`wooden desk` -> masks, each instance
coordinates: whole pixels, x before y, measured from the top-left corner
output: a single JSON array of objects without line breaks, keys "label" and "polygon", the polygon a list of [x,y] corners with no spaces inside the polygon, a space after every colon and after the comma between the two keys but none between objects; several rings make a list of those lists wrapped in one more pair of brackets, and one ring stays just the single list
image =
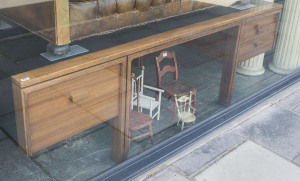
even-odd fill
[{"label": "wooden desk", "polygon": [[127,157],[128,149],[128,119],[130,108],[129,104],[130,96],[130,85],[131,63],[133,59],[183,43],[190,42],[199,50],[204,47],[197,42],[198,39],[219,32],[226,32],[225,46],[222,75],[219,94],[219,103],[226,106],[230,105],[232,95],[237,64],[251,57],[270,50],[274,47],[282,6],[277,4],[266,4],[255,8],[230,14],[179,28],[117,46],[47,66],[16,75],[12,77],[19,147],[29,156],[38,151],[100,123],[113,118],[112,145],[112,159],[117,162],[121,161]]}]

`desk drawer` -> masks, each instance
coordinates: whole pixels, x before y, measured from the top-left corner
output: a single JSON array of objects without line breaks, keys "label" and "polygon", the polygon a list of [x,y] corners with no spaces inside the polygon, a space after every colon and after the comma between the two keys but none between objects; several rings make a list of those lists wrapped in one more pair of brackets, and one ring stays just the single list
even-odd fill
[{"label": "desk drawer", "polygon": [[272,24],[277,24],[279,22],[280,18],[280,12],[277,12],[277,13],[269,15],[264,16],[266,17],[257,16],[257,17],[245,20],[243,26],[242,30],[242,34],[246,32],[260,30],[258,29],[263,29],[264,27],[269,25]]},{"label": "desk drawer", "polygon": [[238,61],[241,62],[258,55],[265,52],[273,49],[275,39],[275,35],[271,35],[261,40],[256,40],[251,42],[244,46],[239,49]]},{"label": "desk drawer", "polygon": [[46,147],[62,140],[116,116],[119,114],[120,78],[121,63],[106,68],[100,69],[96,67],[69,75],[63,77],[64,81],[52,83],[43,83],[44,87],[35,91],[31,92],[27,95],[27,106],[31,148],[31,152],[33,153]]},{"label": "desk drawer", "polygon": [[240,47],[247,46],[247,45],[259,40],[266,39],[264,38],[271,36],[272,34],[275,38],[275,36],[277,32],[278,23],[272,23],[260,28],[252,29],[251,31],[247,31],[242,34],[241,37],[241,42]]},{"label": "desk drawer", "polygon": [[278,29],[279,22],[281,13],[277,11],[278,12],[272,12],[272,14],[270,14],[258,16],[254,18],[248,19],[243,22],[242,27],[240,38],[238,58],[238,61],[241,62],[253,57],[270,50],[274,48],[275,43]]}]

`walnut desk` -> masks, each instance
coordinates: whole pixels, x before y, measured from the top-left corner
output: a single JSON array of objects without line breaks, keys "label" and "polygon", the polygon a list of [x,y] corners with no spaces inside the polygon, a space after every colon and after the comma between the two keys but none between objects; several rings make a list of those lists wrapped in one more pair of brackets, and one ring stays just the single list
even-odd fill
[{"label": "walnut desk", "polygon": [[[111,141],[112,147],[111,156],[113,160],[118,162],[126,159],[129,148],[128,143],[128,119],[130,108],[129,104],[130,98],[130,85],[131,63],[136,58],[180,44],[184,43],[200,51],[204,47],[201,39],[219,32],[225,32],[226,37],[222,45],[224,49],[223,54],[223,67],[219,95],[219,103],[226,106],[230,105],[232,95],[237,64],[247,59],[265,52],[274,48],[282,7],[282,5],[270,3],[246,10],[240,11],[189,25],[130,42],[74,58],[12,76],[13,88],[19,147],[29,156],[36,152],[105,121],[112,119],[112,134]],[[215,44],[212,49],[217,48],[213,55],[221,45]]]}]

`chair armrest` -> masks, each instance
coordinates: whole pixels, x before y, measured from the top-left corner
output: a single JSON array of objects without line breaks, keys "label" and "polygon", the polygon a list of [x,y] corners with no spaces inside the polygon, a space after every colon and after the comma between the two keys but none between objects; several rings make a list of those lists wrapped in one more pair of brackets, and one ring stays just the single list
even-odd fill
[{"label": "chair armrest", "polygon": [[155,101],[155,98],[144,95],[140,95],[140,97],[143,97],[150,100]]},{"label": "chair armrest", "polygon": [[160,92],[164,92],[164,90],[157,88],[146,85],[143,85],[143,87],[148,89]]}]

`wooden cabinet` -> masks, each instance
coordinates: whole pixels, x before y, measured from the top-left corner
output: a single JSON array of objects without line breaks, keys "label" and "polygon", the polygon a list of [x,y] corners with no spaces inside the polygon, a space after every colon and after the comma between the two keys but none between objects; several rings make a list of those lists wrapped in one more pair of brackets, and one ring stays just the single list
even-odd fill
[{"label": "wooden cabinet", "polygon": [[238,61],[241,62],[260,54],[270,50],[274,48],[275,43],[277,34],[278,27],[281,13],[280,11],[276,11],[265,15],[261,15],[253,18],[248,19],[243,21],[241,31],[239,47],[238,56]]},{"label": "wooden cabinet", "polygon": [[[21,89],[14,85],[13,86],[15,97],[16,110],[24,112],[21,114],[17,114],[18,138],[20,147],[29,155],[69,137],[110,119],[119,116],[121,113],[122,94],[125,94],[125,83],[126,79],[124,76],[125,59],[120,59],[112,65],[102,64],[55,79]],[[24,105],[19,108],[18,105]]]},{"label": "wooden cabinet", "polygon": [[[222,56],[224,61],[222,70],[219,95],[219,103],[226,106],[230,105],[233,92],[237,63],[267,51],[274,47],[282,5],[269,3],[265,5],[215,18],[154,35],[92,53],[77,57],[16,75],[12,76],[19,146],[29,156],[40,150],[87,129],[112,118],[112,147],[111,156],[114,161],[119,162],[125,159],[129,150],[128,133],[128,120],[130,109],[130,86],[131,62],[135,59],[182,43],[193,42],[193,49],[200,49],[204,45],[219,51],[215,56]],[[203,44],[201,40],[205,36],[209,38]],[[217,32],[220,36],[212,38]]]}]

